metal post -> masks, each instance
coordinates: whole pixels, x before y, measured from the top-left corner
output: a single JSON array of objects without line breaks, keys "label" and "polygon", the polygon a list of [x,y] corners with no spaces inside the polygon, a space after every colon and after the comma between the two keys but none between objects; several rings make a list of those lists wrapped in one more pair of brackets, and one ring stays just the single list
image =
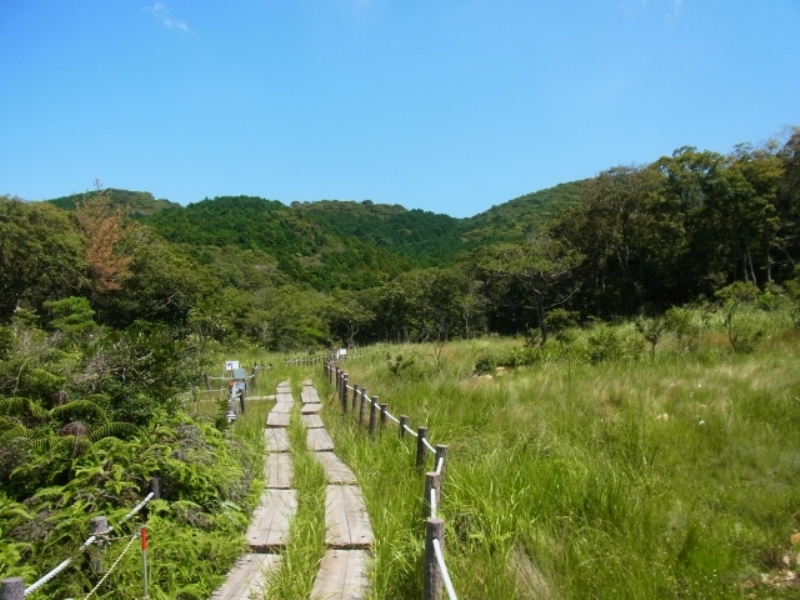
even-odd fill
[{"label": "metal post", "polygon": [[433,540],[437,539],[440,545],[440,549],[444,552],[444,520],[436,518],[430,518],[426,520],[426,533],[423,582],[423,600],[441,600],[443,588],[443,577],[436,560],[433,544]]},{"label": "metal post", "polygon": [[147,528],[143,526],[140,530],[142,554],[143,576],[143,583],[144,591],[143,600],[149,600],[149,574],[147,558],[148,543],[147,534]]}]

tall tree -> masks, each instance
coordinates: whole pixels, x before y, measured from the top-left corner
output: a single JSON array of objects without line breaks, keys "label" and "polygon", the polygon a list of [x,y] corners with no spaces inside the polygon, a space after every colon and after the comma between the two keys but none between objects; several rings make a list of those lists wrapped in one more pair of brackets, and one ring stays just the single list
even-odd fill
[{"label": "tall tree", "polygon": [[121,289],[123,281],[130,276],[129,266],[133,259],[131,255],[123,252],[122,244],[132,233],[133,223],[126,221],[126,207],[112,207],[110,195],[101,189],[98,181],[96,193],[85,197],[76,206],[74,214],[87,241],[85,249],[85,259],[89,267],[95,292],[102,293]]},{"label": "tall tree", "polygon": [[40,308],[43,301],[63,295],[73,295],[85,284],[82,240],[66,213],[51,205],[44,203],[29,203],[7,196],[0,196],[0,319],[9,319],[22,301],[28,301],[33,308]]}]

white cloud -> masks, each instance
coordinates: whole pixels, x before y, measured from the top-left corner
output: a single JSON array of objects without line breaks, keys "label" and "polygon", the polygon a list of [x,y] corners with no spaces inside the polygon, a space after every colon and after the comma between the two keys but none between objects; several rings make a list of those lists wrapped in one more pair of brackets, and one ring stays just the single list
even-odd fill
[{"label": "white cloud", "polygon": [[165,4],[161,2],[156,2],[151,6],[143,8],[149,12],[166,27],[170,29],[176,29],[184,32],[189,31],[189,27],[184,20],[173,18]]}]

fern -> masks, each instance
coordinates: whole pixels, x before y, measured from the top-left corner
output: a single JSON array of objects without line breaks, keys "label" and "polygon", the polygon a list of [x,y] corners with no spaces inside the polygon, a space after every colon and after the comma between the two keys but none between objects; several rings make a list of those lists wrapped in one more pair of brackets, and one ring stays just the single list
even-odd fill
[{"label": "fern", "polygon": [[50,416],[56,419],[63,420],[72,420],[68,417],[80,416],[84,417],[89,416],[101,423],[106,423],[107,419],[104,409],[90,399],[83,399],[70,402],[61,406],[55,407],[49,411]]},{"label": "fern", "polygon": [[91,440],[96,442],[101,439],[109,437],[115,437],[119,438],[136,435],[141,433],[141,429],[132,423],[124,422],[110,422],[92,429],[90,436]]},{"label": "fern", "polygon": [[13,414],[30,416],[36,419],[42,420],[47,419],[48,415],[47,411],[37,403],[30,399],[22,397],[10,397],[0,399],[0,414],[5,414],[9,415]]}]

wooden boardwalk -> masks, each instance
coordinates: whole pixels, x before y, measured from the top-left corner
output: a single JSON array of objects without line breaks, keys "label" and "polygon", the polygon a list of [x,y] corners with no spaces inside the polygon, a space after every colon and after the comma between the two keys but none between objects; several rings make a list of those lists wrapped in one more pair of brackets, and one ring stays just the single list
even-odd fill
[{"label": "wooden boardwalk", "polygon": [[343,484],[348,485],[352,485],[357,484],[357,480],[354,474],[345,463],[340,460],[333,452],[318,452],[316,455],[325,472],[327,482],[330,484],[339,485]]},{"label": "wooden boardwalk", "polygon": [[233,568],[229,573],[225,582],[212,596],[212,600],[250,600],[254,598],[261,598],[265,596],[267,589],[267,579],[268,575],[275,572],[280,566],[281,556],[272,554],[245,554],[239,558]]},{"label": "wooden boardwalk", "polygon": [[367,574],[370,558],[369,553],[363,550],[333,550],[327,551],[322,560],[311,594],[311,600],[348,600],[365,598],[369,590],[369,581]]},{"label": "wooden boardwalk", "polygon": [[290,524],[297,510],[297,503],[296,490],[290,489],[267,489],[261,497],[259,505],[256,509],[246,535],[248,543],[253,552],[262,553],[274,553],[286,546],[289,538]]},{"label": "wooden boardwalk", "polygon": [[324,428],[324,424],[319,414],[308,414],[306,415],[301,415],[301,422],[306,429]]},{"label": "wooden boardwalk", "polygon": [[316,452],[326,452],[331,451],[335,448],[332,440],[327,432],[324,428],[307,429],[307,449]]},{"label": "wooden boardwalk", "polygon": [[277,394],[272,398],[279,400],[269,414],[264,432],[265,447],[269,453],[265,459],[264,473],[266,488],[253,514],[246,535],[252,553],[243,555],[228,574],[225,582],[212,596],[212,600],[248,600],[267,597],[269,576],[280,568],[282,557],[279,553],[288,544],[291,522],[297,510],[297,493],[291,487],[294,473],[289,440],[286,429],[289,425],[291,409],[294,403],[288,383],[284,382],[278,385]]},{"label": "wooden boardwalk", "polygon": [[268,456],[265,471],[266,488],[271,489],[290,489],[294,474],[293,465],[290,454],[286,453],[272,453]]},{"label": "wooden boardwalk", "polygon": [[[304,379],[301,395],[301,422],[307,431],[306,448],[314,452],[325,472],[327,482],[325,516],[327,551],[322,560],[311,593],[312,600],[363,600],[369,593],[370,550],[375,540],[364,500],[355,475],[333,452],[334,445],[319,414],[324,406],[311,381]],[[212,595],[212,600],[248,600],[268,597],[269,576],[280,567],[282,550],[288,545],[291,523],[297,509],[297,492],[291,488],[294,474],[290,442],[287,432],[295,402],[288,381],[277,385],[276,402],[266,421],[264,431],[265,446],[269,453],[265,461],[266,488],[254,513],[246,535],[252,553],[243,555],[229,573],[225,583]]]}]

